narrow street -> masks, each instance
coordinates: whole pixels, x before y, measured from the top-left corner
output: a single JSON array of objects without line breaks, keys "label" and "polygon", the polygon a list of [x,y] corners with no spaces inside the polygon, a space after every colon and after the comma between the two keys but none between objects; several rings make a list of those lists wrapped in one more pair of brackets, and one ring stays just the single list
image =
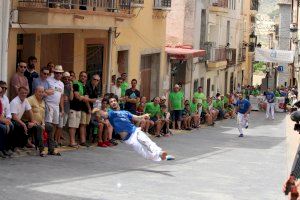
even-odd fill
[{"label": "narrow street", "polygon": [[176,199],[201,200],[243,200],[269,200],[284,199],[282,191],[282,185],[288,173],[287,168],[287,152],[285,128],[285,114],[277,114],[276,119],[272,121],[266,120],[262,112],[252,112],[251,117],[251,123],[244,138],[238,138],[238,131],[235,126],[235,120],[218,121],[215,127],[206,127],[190,133],[178,133],[169,138],[154,139],[160,146],[165,148],[172,154],[176,156],[176,160],[159,163],[155,163],[145,160],[122,144],[112,148],[102,148],[92,147],[75,151],[64,152],[62,157],[51,157],[41,158],[37,156],[28,156],[4,160],[0,160],[0,200],[62,200],[115,200],[120,199],[125,200],[129,199],[158,200]]}]

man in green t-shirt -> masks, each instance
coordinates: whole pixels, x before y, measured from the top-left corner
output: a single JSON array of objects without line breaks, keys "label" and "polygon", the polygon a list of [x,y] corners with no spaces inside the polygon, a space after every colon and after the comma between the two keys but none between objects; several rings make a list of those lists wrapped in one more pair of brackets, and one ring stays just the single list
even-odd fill
[{"label": "man in green t-shirt", "polygon": [[182,112],[184,105],[184,97],[183,93],[179,91],[180,88],[178,84],[177,83],[174,87],[173,91],[169,94],[169,108],[171,112],[173,124],[173,126],[174,130],[176,126],[176,123],[177,121],[178,129],[181,129],[182,113]]},{"label": "man in green t-shirt", "polygon": [[150,115],[150,124],[151,126],[155,126],[155,136],[157,137],[161,137],[160,132],[164,124],[163,123],[160,116],[161,112],[160,105],[159,106],[160,100],[160,98],[159,97],[155,97],[153,102],[150,102],[145,105],[144,113]]},{"label": "man in green t-shirt", "polygon": [[217,93],[216,96],[216,100],[213,101],[213,107],[218,110],[219,110],[219,119],[223,119],[225,114],[224,111],[224,103],[221,99],[221,97],[220,93]]},{"label": "man in green t-shirt", "polygon": [[203,89],[200,85],[200,88],[199,86],[197,92],[194,93],[194,99],[195,97],[198,103],[202,103],[202,102],[206,97],[204,93],[203,94]]},{"label": "man in green t-shirt", "polygon": [[[198,103],[196,98],[194,97],[190,103],[190,108],[192,120],[192,126],[195,128],[199,128],[200,126],[200,117],[202,108],[202,104]],[[199,112],[200,110],[200,114]]]},{"label": "man in green t-shirt", "polygon": [[121,76],[122,80],[123,78],[123,83],[121,85],[121,97],[124,97],[127,89],[128,89],[129,85],[127,81],[126,83],[127,75],[126,73],[122,73]]}]

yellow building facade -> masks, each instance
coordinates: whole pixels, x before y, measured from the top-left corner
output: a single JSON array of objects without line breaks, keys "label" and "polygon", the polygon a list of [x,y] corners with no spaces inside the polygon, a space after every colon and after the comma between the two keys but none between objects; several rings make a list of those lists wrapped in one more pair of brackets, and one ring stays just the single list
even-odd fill
[{"label": "yellow building facade", "polygon": [[108,1],[104,0],[88,1],[77,0],[67,1],[25,1],[11,0],[13,16],[9,34],[8,49],[8,80],[15,72],[17,63],[21,60],[27,60],[28,56],[33,56],[37,57],[38,63],[36,67],[36,71],[50,62],[62,65],[65,71],[73,70],[78,75],[80,71],[87,71],[89,75],[96,73],[100,74],[102,81],[102,92],[109,92],[112,74],[118,77],[122,72],[127,72],[129,81],[134,78],[138,80],[138,84],[142,91],[142,95],[146,95],[148,98],[153,97],[162,93],[162,82],[164,75],[169,72],[166,69],[166,58],[164,50],[165,42],[165,22],[166,10],[170,7],[171,1],[167,0],[158,2],[153,0],[114,0]]}]

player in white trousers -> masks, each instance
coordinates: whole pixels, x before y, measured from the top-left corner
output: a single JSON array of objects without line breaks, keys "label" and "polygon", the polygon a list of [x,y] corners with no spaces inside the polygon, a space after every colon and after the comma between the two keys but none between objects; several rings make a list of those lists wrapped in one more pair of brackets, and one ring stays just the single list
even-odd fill
[{"label": "player in white trousers", "polygon": [[269,90],[265,93],[267,105],[266,112],[266,118],[268,119],[270,116],[272,120],[274,120],[275,106],[275,97],[274,93],[270,90],[270,88],[267,89]]},{"label": "player in white trousers", "polygon": [[250,102],[246,99],[243,99],[243,98],[242,94],[238,94],[238,98],[239,98],[236,104],[237,118],[238,129],[240,134],[239,137],[244,137],[243,128],[247,129],[249,124],[249,115],[251,111],[251,106]]},{"label": "player in white trousers", "polygon": [[108,101],[111,109],[107,112],[101,111],[98,109],[94,109],[93,112],[99,112],[103,118],[108,118],[116,133],[123,139],[124,143],[132,147],[134,151],[141,155],[145,158],[154,161],[171,160],[175,159],[173,156],[169,155],[154,143],[141,129],[136,127],[131,121],[134,120],[148,119],[151,117],[147,114],[140,116],[134,115],[127,111],[120,110],[117,97],[115,95],[114,97],[110,97]]}]

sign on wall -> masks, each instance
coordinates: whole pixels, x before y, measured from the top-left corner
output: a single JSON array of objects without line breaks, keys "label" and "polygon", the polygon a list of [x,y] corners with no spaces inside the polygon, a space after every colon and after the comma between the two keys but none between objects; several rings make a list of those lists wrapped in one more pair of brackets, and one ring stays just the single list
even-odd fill
[{"label": "sign on wall", "polygon": [[255,61],[269,62],[274,63],[293,63],[294,59],[294,51],[280,50],[270,49],[266,49],[256,48],[255,51]]}]

